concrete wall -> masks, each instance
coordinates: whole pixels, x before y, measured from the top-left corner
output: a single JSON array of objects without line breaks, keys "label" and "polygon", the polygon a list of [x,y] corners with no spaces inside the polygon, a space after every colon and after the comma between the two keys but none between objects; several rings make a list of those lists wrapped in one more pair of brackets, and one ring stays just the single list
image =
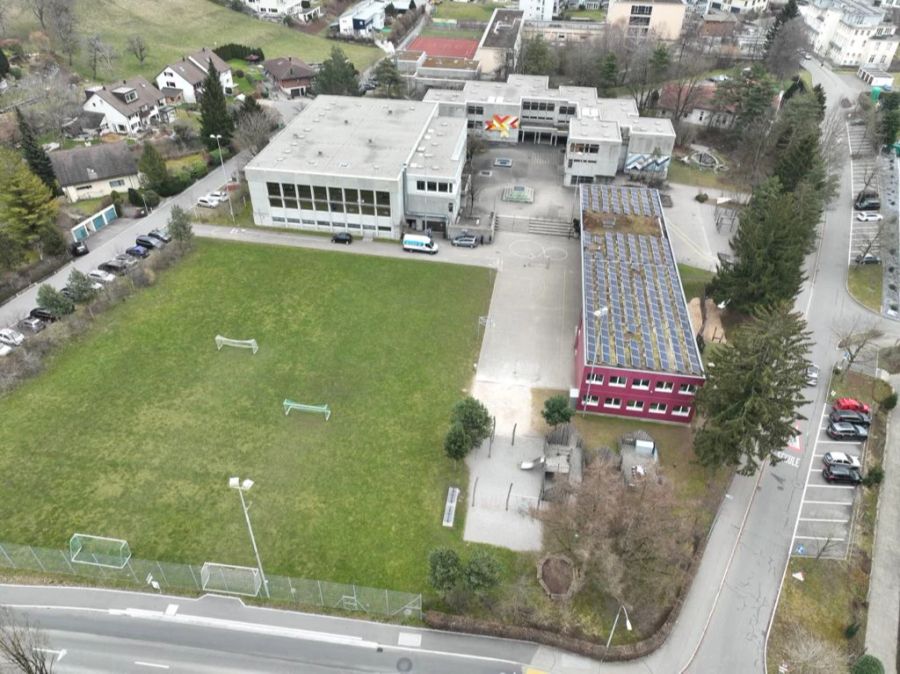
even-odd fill
[{"label": "concrete wall", "polygon": [[[617,140],[600,140],[588,138],[579,138],[570,136],[566,145],[565,168],[565,185],[572,185],[577,183],[576,177],[614,177],[617,173],[622,143]],[[591,144],[598,145],[600,150],[596,153],[575,152],[574,147],[579,144]]]}]

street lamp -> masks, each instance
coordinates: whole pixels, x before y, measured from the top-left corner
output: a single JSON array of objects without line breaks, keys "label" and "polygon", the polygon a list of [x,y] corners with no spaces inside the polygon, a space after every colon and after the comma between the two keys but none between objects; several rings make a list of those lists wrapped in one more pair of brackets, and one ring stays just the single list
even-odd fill
[{"label": "street lamp", "polygon": [[[588,401],[590,401],[591,395],[591,388],[594,377],[593,369],[591,369],[588,376],[588,384],[586,397]],[[593,317],[598,318],[607,315],[609,310],[607,306],[605,306],[598,309],[593,312]],[[582,417],[585,417],[587,403],[583,401],[582,408]]]},{"label": "street lamp", "polygon": [[[223,136],[220,134],[210,134],[210,139],[216,139],[217,147],[220,159],[220,164],[223,175],[226,182],[225,189],[227,193],[230,181],[224,167],[224,159],[220,142]],[[233,226],[235,223],[235,218],[233,210],[233,206],[229,194],[228,199],[229,208]]]},{"label": "street lamp", "polygon": [[253,480],[249,479],[242,480],[238,477],[230,477],[228,484],[229,487],[237,490],[240,496],[241,503],[252,545],[265,592],[267,598],[270,598],[268,586],[268,582],[265,577],[260,557],[252,528],[249,512],[249,507],[246,503],[244,496],[244,492],[250,490],[254,484]]},{"label": "street lamp", "polygon": [[629,618],[624,604],[620,604],[619,608],[616,614],[615,618],[608,640],[607,640],[604,654],[600,662],[604,662],[609,648],[619,619],[619,615],[624,611],[625,619],[625,626],[627,631],[632,631],[632,625]]}]

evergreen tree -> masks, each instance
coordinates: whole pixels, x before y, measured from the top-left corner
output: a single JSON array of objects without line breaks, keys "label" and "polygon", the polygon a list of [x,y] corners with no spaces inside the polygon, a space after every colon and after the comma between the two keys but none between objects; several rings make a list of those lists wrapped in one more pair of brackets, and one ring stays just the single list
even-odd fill
[{"label": "evergreen tree", "polygon": [[0,222],[6,223],[10,233],[23,247],[40,246],[42,251],[56,255],[63,243],[55,223],[58,207],[52,193],[21,159],[13,155],[0,158],[10,162],[5,171],[0,186]]},{"label": "evergreen tree", "polygon": [[735,260],[733,264],[719,269],[710,284],[710,292],[716,301],[728,301],[729,307],[739,312],[749,314],[759,307],[770,306],[791,300],[798,293],[804,278],[802,267],[804,257],[814,237],[814,229],[810,233],[809,224],[794,217],[797,209],[793,194],[783,192],[778,178],[770,178],[756,188],[747,207],[741,213],[739,227],[730,243]]},{"label": "evergreen tree", "polygon": [[38,306],[50,312],[57,317],[61,317],[74,311],[74,305],[73,301],[49,284],[44,284],[39,287],[36,300]]},{"label": "evergreen tree", "polygon": [[59,193],[54,169],[47,153],[39,143],[33,129],[17,106],[15,110],[22,147],[22,152],[25,159],[32,172],[39,177],[44,184],[49,188],[54,195]]},{"label": "evergreen tree", "polygon": [[76,269],[72,269],[68,278],[67,283],[71,296],[72,302],[86,304],[96,297],[98,291],[94,288],[94,284],[88,276]]},{"label": "evergreen tree", "polygon": [[463,426],[460,422],[455,422],[451,424],[444,441],[444,449],[447,456],[456,461],[463,459],[471,449],[473,445]]},{"label": "evergreen tree", "polygon": [[524,74],[537,75],[550,75],[556,72],[558,61],[556,53],[544,39],[542,35],[538,34],[537,36],[527,41],[524,46],[524,53],[522,59],[522,66]]},{"label": "evergreen tree", "polygon": [[880,124],[880,130],[883,144],[888,145],[892,145],[897,139],[898,133],[900,133],[900,110],[896,109],[891,109],[883,112]]},{"label": "evergreen tree", "polygon": [[442,594],[450,591],[456,586],[462,572],[462,563],[456,551],[451,548],[434,548],[429,554],[428,558],[429,568],[427,578],[429,585]]},{"label": "evergreen tree", "polygon": [[494,555],[483,548],[478,548],[462,569],[461,576],[462,586],[467,590],[477,595],[483,594],[497,586],[501,580],[502,568]]},{"label": "evergreen tree", "polygon": [[821,84],[816,84],[813,88],[813,92],[819,104],[820,110],[819,117],[821,122],[824,119],[827,108],[827,99],[826,94]]},{"label": "evergreen tree", "polygon": [[374,70],[374,76],[378,83],[378,88],[383,95],[388,98],[399,98],[403,96],[404,83],[395,63],[391,58],[385,58],[377,64]]},{"label": "evergreen tree", "polygon": [[608,52],[600,61],[598,71],[598,88],[601,96],[610,96],[614,87],[616,87],[619,81],[618,65],[616,54],[612,52]]},{"label": "evergreen tree", "polygon": [[491,432],[492,422],[490,415],[486,407],[475,398],[468,396],[455,404],[451,416],[451,423],[460,423],[470,442],[470,448],[474,448],[489,436]]},{"label": "evergreen tree", "polygon": [[817,132],[808,132],[794,139],[790,144],[779,156],[776,163],[774,174],[780,180],[784,190],[792,192],[797,188],[799,183],[808,177],[811,171],[817,166],[821,166],[822,162],[819,153],[819,138]]},{"label": "evergreen tree", "polygon": [[567,423],[572,419],[574,411],[569,404],[569,399],[564,395],[555,395],[545,400],[544,407],[541,413],[547,424],[554,427],[560,424]]},{"label": "evergreen tree", "polygon": [[0,270],[10,271],[16,268],[20,262],[24,259],[25,250],[21,243],[8,226],[0,225]]},{"label": "evergreen tree", "polygon": [[146,184],[152,189],[157,190],[160,186],[164,185],[169,178],[169,172],[164,159],[154,145],[149,141],[145,141],[143,145],[143,151],[140,159],[138,163],[139,170],[144,176]]},{"label": "evergreen tree", "polygon": [[244,116],[262,112],[262,108],[254,96],[246,96],[238,112],[238,117],[244,117]]},{"label": "evergreen tree", "polygon": [[216,136],[222,136],[217,140],[223,148],[230,144],[234,131],[234,121],[228,110],[224,92],[222,88],[218,73],[210,59],[208,66],[208,71],[203,83],[203,92],[200,100],[201,116],[201,134],[208,149],[212,151],[218,148]]},{"label": "evergreen tree", "polygon": [[180,207],[176,205],[172,207],[167,229],[169,234],[176,243],[180,249],[189,248],[193,240],[193,231],[189,213]]},{"label": "evergreen tree", "polygon": [[767,33],[764,50],[767,55],[778,32],[785,23],[799,16],[799,8],[796,0],[789,0],[776,17],[775,21],[769,29]]},{"label": "evergreen tree", "polygon": [[329,58],[323,62],[316,77],[315,84],[316,93],[321,94],[343,95],[354,96],[360,95],[360,90],[357,71],[339,47],[333,47]]},{"label": "evergreen tree", "polygon": [[4,77],[9,73],[10,69],[10,65],[8,59],[5,54],[1,47],[0,50],[0,78]]},{"label": "evergreen tree", "polygon": [[775,308],[759,310],[752,321],[739,328],[726,345],[716,352],[715,365],[709,368],[707,381],[697,395],[696,406],[704,421],[694,441],[694,451],[701,465],[713,467],[725,465],[738,467],[741,474],[753,475],[762,461],[778,462],[776,452],[782,451],[794,434],[798,408],[806,402],[802,393],[807,384],[808,351],[811,345],[805,322],[799,314],[791,311],[789,303],[784,303]]}]

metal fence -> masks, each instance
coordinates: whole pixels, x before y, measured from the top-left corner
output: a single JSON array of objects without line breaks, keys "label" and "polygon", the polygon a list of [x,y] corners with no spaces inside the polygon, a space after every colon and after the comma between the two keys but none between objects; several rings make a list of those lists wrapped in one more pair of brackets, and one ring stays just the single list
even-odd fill
[{"label": "metal fence", "polygon": [[[121,570],[73,561],[68,551],[0,542],[0,567],[37,572],[89,578],[102,583],[122,583],[144,588],[151,587],[160,591],[185,591],[202,593],[201,565],[193,565],[131,558]],[[377,615],[421,618],[422,608],[421,594],[410,593],[323,581],[271,575],[267,575],[269,595],[272,601],[290,604],[299,607],[316,607],[354,611]]]}]

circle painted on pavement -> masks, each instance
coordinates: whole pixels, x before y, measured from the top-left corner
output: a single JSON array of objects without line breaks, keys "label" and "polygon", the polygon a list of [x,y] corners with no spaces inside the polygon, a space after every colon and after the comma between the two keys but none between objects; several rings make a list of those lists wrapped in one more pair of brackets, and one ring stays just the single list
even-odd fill
[{"label": "circle painted on pavement", "polygon": [[397,670],[400,672],[410,672],[413,667],[412,661],[408,658],[405,657],[398,660],[397,665]]}]

